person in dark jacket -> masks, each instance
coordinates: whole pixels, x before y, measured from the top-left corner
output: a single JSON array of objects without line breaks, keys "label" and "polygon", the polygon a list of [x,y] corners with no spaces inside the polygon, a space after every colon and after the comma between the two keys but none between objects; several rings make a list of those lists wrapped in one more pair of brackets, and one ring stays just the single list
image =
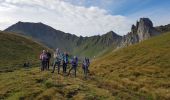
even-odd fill
[{"label": "person in dark jacket", "polygon": [[76,78],[76,72],[78,64],[78,59],[75,55],[74,58],[72,58],[71,64],[72,66],[68,73],[68,76],[70,74],[71,70],[75,69],[74,70],[74,74]]},{"label": "person in dark jacket", "polygon": [[61,56],[62,56],[58,48],[57,48],[55,52],[54,53],[54,58],[53,69],[51,73],[54,73],[56,65],[57,65],[58,69],[58,75],[60,72],[60,66],[62,58]]},{"label": "person in dark jacket", "polygon": [[67,70],[68,58],[68,53],[64,52],[63,55],[63,73],[66,74]]},{"label": "person in dark jacket", "polygon": [[87,78],[88,66],[88,59],[85,57],[82,64],[82,68],[84,73],[84,77]]},{"label": "person in dark jacket", "polygon": [[46,65],[47,57],[47,55],[45,50],[42,50],[44,51],[40,54],[41,66],[41,71],[44,71],[46,67],[47,63]]},{"label": "person in dark jacket", "polygon": [[90,59],[88,58],[86,58],[87,64],[87,71],[89,74],[90,70],[89,72],[90,63]]},{"label": "person in dark jacket", "polygon": [[46,55],[47,53],[47,63],[46,61],[47,65],[47,69],[49,70],[50,62],[51,57],[51,53],[47,50]]}]

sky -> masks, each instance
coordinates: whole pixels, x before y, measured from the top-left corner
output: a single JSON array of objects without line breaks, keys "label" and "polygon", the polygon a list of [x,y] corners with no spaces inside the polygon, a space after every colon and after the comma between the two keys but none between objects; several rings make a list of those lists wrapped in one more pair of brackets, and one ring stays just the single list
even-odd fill
[{"label": "sky", "polygon": [[153,22],[154,26],[170,24],[170,0],[0,0],[0,30],[4,30],[11,25],[17,23],[18,21],[29,22],[41,22],[50,26],[54,28],[65,32],[74,34],[78,36],[88,36],[99,35],[104,34],[110,31],[113,31],[120,35],[124,35],[131,30],[131,25],[136,23],[141,17],[145,17],[150,18]]}]

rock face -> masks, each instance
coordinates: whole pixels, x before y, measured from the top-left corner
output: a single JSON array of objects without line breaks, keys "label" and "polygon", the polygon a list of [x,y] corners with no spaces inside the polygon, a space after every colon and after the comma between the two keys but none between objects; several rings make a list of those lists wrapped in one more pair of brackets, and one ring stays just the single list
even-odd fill
[{"label": "rock face", "polygon": [[124,35],[120,44],[120,47],[122,47],[134,44],[150,38],[150,37],[155,36],[161,33],[157,31],[153,26],[153,25],[152,21],[148,18],[140,18],[140,20],[136,22],[136,25],[132,25],[131,29],[131,33],[130,31],[127,35]]},{"label": "rock face", "polygon": [[137,32],[139,39],[139,41],[142,41],[147,39],[151,37],[159,34],[159,33],[153,26],[153,24],[150,19],[146,18],[141,18],[139,22],[139,24],[137,28]]},{"label": "rock face", "polygon": [[155,27],[160,33],[164,33],[170,31],[170,24],[166,25],[164,25],[163,27],[163,25]]}]

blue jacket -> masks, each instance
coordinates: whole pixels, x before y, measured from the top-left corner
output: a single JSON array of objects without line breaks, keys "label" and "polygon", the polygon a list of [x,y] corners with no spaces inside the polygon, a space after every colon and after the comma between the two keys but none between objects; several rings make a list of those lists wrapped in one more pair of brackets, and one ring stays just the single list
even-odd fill
[{"label": "blue jacket", "polygon": [[68,63],[68,54],[63,54],[62,56],[62,60],[66,63]]},{"label": "blue jacket", "polygon": [[72,58],[71,64],[73,65],[71,66],[77,66],[78,64],[78,58],[76,57],[77,58]]}]

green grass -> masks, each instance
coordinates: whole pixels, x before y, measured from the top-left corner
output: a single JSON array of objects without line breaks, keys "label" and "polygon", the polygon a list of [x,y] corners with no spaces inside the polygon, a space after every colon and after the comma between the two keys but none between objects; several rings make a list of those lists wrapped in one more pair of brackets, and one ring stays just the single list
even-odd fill
[{"label": "green grass", "polygon": [[5,73],[1,73],[0,76],[1,77],[0,82],[4,85],[0,85],[0,99],[5,99],[10,100],[27,99],[31,100],[32,99],[45,99],[49,100],[54,99],[62,99],[60,100],[67,99],[85,100],[87,99],[92,100],[96,99],[103,100],[108,99],[113,100],[114,98],[109,92],[108,90],[103,89],[99,88],[95,85],[91,84],[87,81],[81,79],[81,75],[79,73],[78,78],[74,78],[73,76],[65,77],[64,77],[61,75],[57,75],[57,73],[55,73],[53,74],[48,71],[42,72],[36,67],[37,68],[24,69],[20,69],[13,72]]},{"label": "green grass", "polygon": [[[83,77],[82,71],[79,66],[78,69],[77,78],[74,78],[74,75],[68,76],[58,75],[57,71],[53,74],[48,71],[41,72],[37,65],[34,64],[32,68],[19,68],[23,66],[18,65],[19,69],[7,72],[7,71],[0,72],[0,99],[15,100],[21,99],[30,100],[51,100],[55,99],[64,100],[124,100],[170,100],[170,51],[170,32],[169,32],[142,42],[138,44],[117,50],[118,51],[112,51],[109,53],[105,52],[106,56],[101,56],[93,61],[90,70],[90,74],[86,80]],[[30,59],[34,59],[36,64],[38,61],[38,57],[35,55],[39,55],[39,51],[44,47],[23,37],[8,33],[6,38],[6,34],[2,33],[0,34],[1,38],[6,40],[4,41],[15,41],[13,42],[8,42],[11,44],[5,48],[6,42],[4,42],[2,47],[5,53],[9,47],[11,51],[16,52],[17,55],[13,54],[6,55],[0,54],[7,59],[2,59],[0,70],[4,69],[5,65],[4,61],[10,60],[8,69],[11,69],[11,65],[20,63],[26,60],[23,60],[26,56],[22,58],[21,56],[27,52]],[[27,45],[22,45],[23,47],[19,46],[23,43],[15,40],[25,41]],[[14,59],[9,55],[18,56],[18,59]],[[30,45],[32,49],[26,48]],[[36,56],[30,56],[30,54],[34,55]],[[33,49],[36,49],[33,53]]]},{"label": "green grass", "polygon": [[111,52],[104,56],[95,60],[92,64],[92,65],[91,69],[94,75],[99,78],[97,83],[102,83],[100,86],[109,90],[114,93],[118,100],[119,99],[140,99],[155,100],[160,99],[158,100],[164,99],[169,100],[170,98],[170,32],[169,32],[142,42],[138,44],[134,45]]},{"label": "green grass", "polygon": [[11,70],[20,67],[25,63],[23,62],[27,62],[29,61],[32,65],[37,64],[39,64],[38,58],[39,60],[39,55],[43,49],[45,49],[47,48],[43,46],[38,43],[35,42],[27,38],[16,34],[10,33],[0,32],[0,64],[0,71]]},{"label": "green grass", "polygon": [[[79,67],[78,76],[78,78],[74,78],[73,75],[72,75],[68,77],[63,77],[63,75],[57,75],[55,72],[54,74],[50,73],[50,71],[41,72],[39,68],[39,55],[42,50],[42,49],[47,48],[40,44],[33,41],[29,38],[12,33],[8,33],[0,32],[0,43],[1,41],[0,50],[0,84],[1,82],[0,89],[0,99],[14,100],[23,99],[29,100],[42,99],[50,100],[53,99],[78,99],[78,100],[89,99],[89,100],[100,99],[110,98],[111,100],[114,98],[108,91],[108,90],[98,88],[96,85],[86,82],[81,74],[82,72]],[[23,63],[27,61],[31,61],[30,62],[33,66],[29,68],[23,68]]]}]

